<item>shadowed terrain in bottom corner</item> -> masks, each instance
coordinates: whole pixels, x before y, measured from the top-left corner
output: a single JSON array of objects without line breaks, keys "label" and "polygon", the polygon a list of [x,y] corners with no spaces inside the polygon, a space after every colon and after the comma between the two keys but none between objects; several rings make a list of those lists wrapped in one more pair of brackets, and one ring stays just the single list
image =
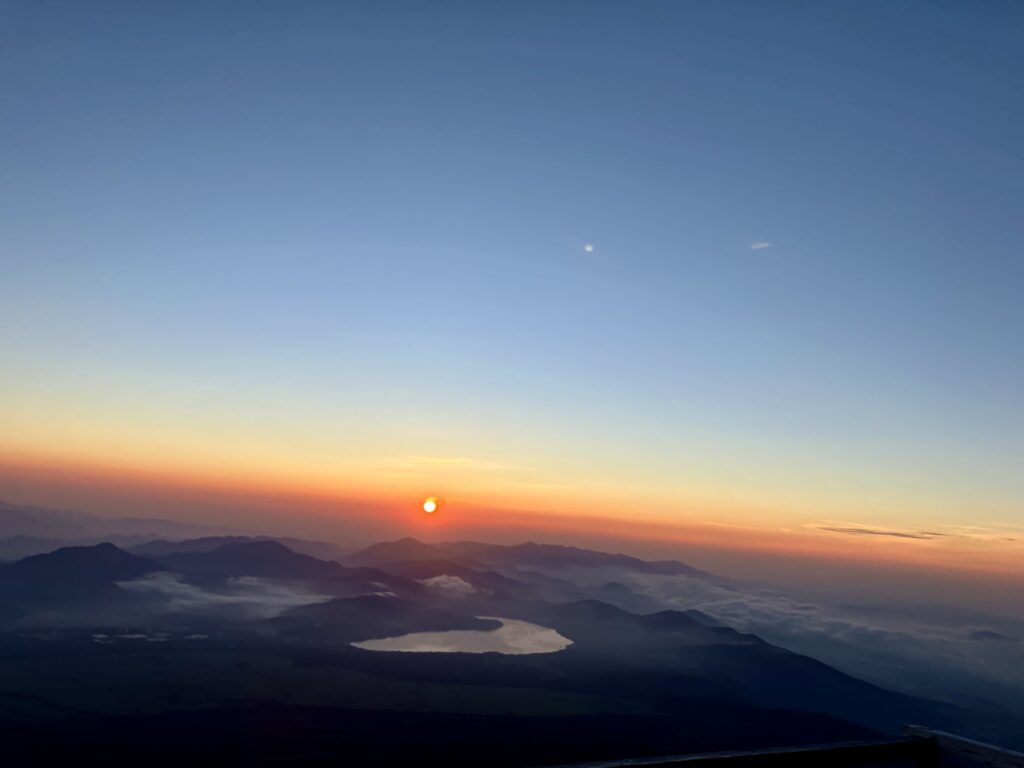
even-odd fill
[{"label": "shadowed terrain in bottom corner", "polygon": [[741,743],[752,748],[794,744],[813,734],[815,740],[830,741],[872,736],[871,732],[805,713],[761,711],[720,704],[696,706],[683,716],[636,715],[512,716],[416,712],[375,712],[327,707],[273,706],[205,710],[107,718],[87,718],[27,726],[5,726],[0,732],[4,753],[73,759],[85,753],[106,756],[106,764],[133,764],[138,754],[147,753],[146,764],[187,764],[196,759],[221,759],[251,762],[291,762],[364,765],[422,764],[429,755],[429,763],[456,766],[516,766],[715,750]]}]

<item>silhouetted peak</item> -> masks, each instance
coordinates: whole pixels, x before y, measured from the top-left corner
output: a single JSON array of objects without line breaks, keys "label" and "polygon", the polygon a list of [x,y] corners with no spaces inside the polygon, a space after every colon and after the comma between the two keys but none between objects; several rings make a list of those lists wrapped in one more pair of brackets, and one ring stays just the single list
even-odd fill
[{"label": "silhouetted peak", "polygon": [[17,577],[38,580],[61,579],[95,581],[106,581],[130,579],[159,568],[150,561],[127,552],[107,542],[89,546],[77,546],[60,548],[52,552],[27,557],[15,563],[6,572]]},{"label": "silhouetted peak", "polygon": [[424,560],[451,559],[451,553],[444,549],[418,540],[411,537],[406,537],[395,541],[378,543],[354,553],[345,559],[346,563],[353,564],[372,564]]}]

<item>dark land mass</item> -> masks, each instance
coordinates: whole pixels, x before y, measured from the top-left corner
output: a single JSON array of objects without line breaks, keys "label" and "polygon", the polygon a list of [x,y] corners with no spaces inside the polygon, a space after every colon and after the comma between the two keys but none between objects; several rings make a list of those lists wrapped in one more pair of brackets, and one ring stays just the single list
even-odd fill
[{"label": "dark land mass", "polygon": [[[62,549],[0,567],[0,754],[54,758],[101,754],[109,764],[134,763],[143,752],[147,762],[177,763],[220,759],[370,765],[421,764],[521,766],[636,756],[819,743],[894,735],[907,722],[918,722],[1011,746],[1024,742],[1022,722],[1000,712],[974,711],[890,691],[716,622],[698,611],[632,612],[599,599],[565,599],[570,594],[622,595],[623,585],[609,580],[594,588],[530,570],[532,562],[553,570],[564,555],[567,575],[577,568],[685,572],[689,578],[715,578],[681,564],[647,563],[623,556],[546,546],[429,545],[408,541],[379,546],[341,563],[295,552],[277,541],[209,540],[139,547],[134,555],[110,544]],[[351,642],[428,631],[496,629],[500,624],[483,616],[525,620],[556,631],[573,642],[562,651],[528,655],[376,652],[353,647]],[[297,595],[304,604],[261,602],[262,589],[270,597]],[[437,576],[460,587],[455,594],[432,586]],[[164,591],[129,588],[146,580],[164,584]]]}]

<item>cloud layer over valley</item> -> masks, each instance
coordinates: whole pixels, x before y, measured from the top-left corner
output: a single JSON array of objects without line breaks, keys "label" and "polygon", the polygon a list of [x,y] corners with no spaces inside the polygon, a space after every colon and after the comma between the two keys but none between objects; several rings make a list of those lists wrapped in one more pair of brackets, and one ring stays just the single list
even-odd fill
[{"label": "cloud layer over valley", "polygon": [[214,611],[221,612],[235,610],[255,618],[271,618],[297,606],[329,601],[332,596],[313,593],[282,581],[248,576],[231,577],[219,589],[206,588],[184,581],[180,575],[168,572],[156,572],[138,579],[118,583],[120,587],[131,592],[162,596],[166,599],[166,609],[170,611]]}]

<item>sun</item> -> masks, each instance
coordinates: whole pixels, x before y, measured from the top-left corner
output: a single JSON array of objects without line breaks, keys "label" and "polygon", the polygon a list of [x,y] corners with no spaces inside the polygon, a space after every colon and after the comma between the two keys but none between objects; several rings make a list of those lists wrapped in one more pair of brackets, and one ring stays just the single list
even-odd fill
[{"label": "sun", "polygon": [[428,514],[433,514],[440,508],[440,500],[436,497],[431,496],[425,499],[422,504],[423,511]]}]

